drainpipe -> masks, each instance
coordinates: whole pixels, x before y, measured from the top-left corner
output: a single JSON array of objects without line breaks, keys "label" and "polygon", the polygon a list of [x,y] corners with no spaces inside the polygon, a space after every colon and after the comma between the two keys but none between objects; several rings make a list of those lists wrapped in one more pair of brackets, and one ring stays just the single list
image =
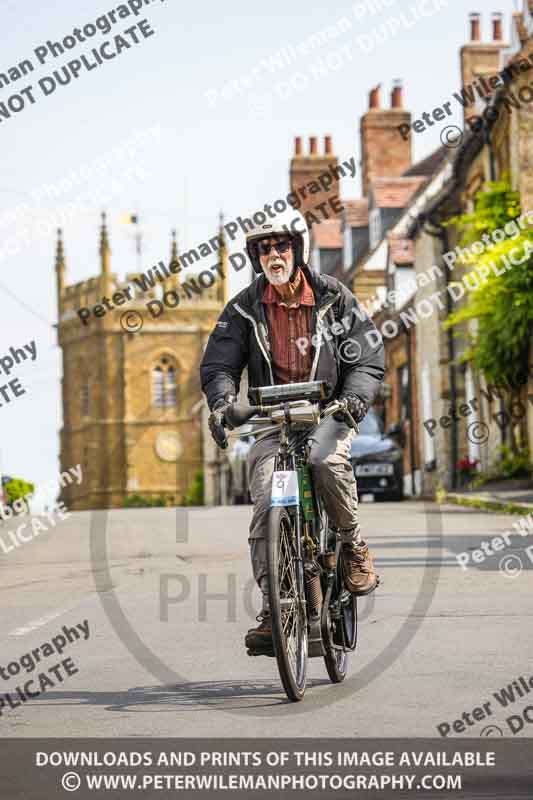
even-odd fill
[{"label": "drainpipe", "polygon": [[413,414],[414,410],[413,395],[413,380],[412,357],[412,351],[411,328],[404,323],[404,327],[407,337],[407,368],[408,372],[410,425],[409,428],[409,446],[411,469],[411,493],[413,498],[415,495],[415,480],[414,476],[415,468],[414,426]]},{"label": "drainpipe", "polygon": [[488,126],[485,121],[483,128],[483,136],[484,142],[488,149],[489,153],[489,177],[490,181],[495,181],[496,179],[495,158],[492,144],[491,133]]},{"label": "drainpipe", "polygon": [[[455,343],[452,330],[450,327],[446,332],[448,367],[449,377],[450,393],[454,403],[457,397],[457,388],[455,360]],[[458,450],[458,425],[454,415],[452,415],[451,436],[451,484],[453,489],[457,488],[458,480],[457,470]],[[447,229],[434,221],[429,214],[427,218],[433,226],[433,230],[429,228],[425,222],[423,228],[426,233],[431,236],[440,239],[442,244],[442,252],[445,253],[449,251],[449,243]],[[449,278],[449,269],[445,264],[446,304],[447,317],[449,317],[452,311],[452,301],[450,293],[448,292]]]}]

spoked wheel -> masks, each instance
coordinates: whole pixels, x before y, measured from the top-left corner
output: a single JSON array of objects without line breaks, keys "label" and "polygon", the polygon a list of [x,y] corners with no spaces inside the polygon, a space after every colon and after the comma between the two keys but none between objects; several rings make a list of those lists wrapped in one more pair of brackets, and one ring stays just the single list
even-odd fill
[{"label": "spoked wheel", "polygon": [[297,571],[295,559],[293,526],[287,511],[283,508],[272,508],[270,512],[267,557],[269,596],[271,614],[273,643],[281,680],[288,698],[292,701],[300,701],[305,694],[307,663],[307,628],[306,613],[299,596]]},{"label": "spoked wheel", "polygon": [[322,634],[325,650],[324,660],[329,677],[333,683],[340,683],[346,678],[348,665],[348,651],[355,650],[357,639],[357,597],[347,591],[342,580],[342,568],[339,562],[340,556],[340,547],[337,547],[337,567],[335,579],[327,591],[323,608],[322,627]]}]

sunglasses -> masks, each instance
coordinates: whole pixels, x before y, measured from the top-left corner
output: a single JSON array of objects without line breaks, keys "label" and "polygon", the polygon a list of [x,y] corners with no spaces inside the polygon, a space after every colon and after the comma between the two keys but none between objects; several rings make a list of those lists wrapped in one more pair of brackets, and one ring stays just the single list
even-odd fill
[{"label": "sunglasses", "polygon": [[262,241],[261,240],[258,244],[259,253],[262,255],[268,255],[271,251],[274,247],[279,254],[285,254],[290,248],[293,242],[289,239],[284,239],[273,243]]}]

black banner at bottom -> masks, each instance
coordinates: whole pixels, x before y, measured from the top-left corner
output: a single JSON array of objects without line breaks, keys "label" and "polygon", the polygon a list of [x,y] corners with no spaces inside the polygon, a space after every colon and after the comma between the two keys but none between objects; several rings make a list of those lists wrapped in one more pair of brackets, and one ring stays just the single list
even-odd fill
[{"label": "black banner at bottom", "polygon": [[471,800],[494,798],[516,800],[533,797],[533,748],[531,739],[506,740],[493,738],[440,740],[436,739],[146,739],[9,739],[3,740],[0,774],[0,797],[5,800],[48,800],[70,796],[82,799],[99,797],[176,798],[206,798],[228,794],[241,798],[297,798],[306,795],[310,798],[420,798]]}]

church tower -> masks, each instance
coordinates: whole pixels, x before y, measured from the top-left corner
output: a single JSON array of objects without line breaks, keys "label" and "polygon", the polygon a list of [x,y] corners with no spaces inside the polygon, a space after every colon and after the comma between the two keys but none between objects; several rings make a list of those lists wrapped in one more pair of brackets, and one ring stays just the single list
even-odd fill
[{"label": "church tower", "polygon": [[[220,260],[226,262],[223,279],[218,276],[211,286],[205,277],[201,293],[187,290],[187,278],[178,270],[179,258],[176,231],[171,232],[170,255],[143,274],[133,273],[120,280],[111,270],[111,249],[106,217],[102,215],[98,250],[100,269],[97,276],[70,286],[66,285],[66,266],[62,231],[58,232],[55,263],[58,309],[58,339],[63,359],[62,397],[63,411],[60,450],[61,472],[81,463],[83,478],[81,485],[73,484],[64,488],[62,498],[72,510],[123,507],[128,498],[137,495],[148,500],[164,496],[169,504],[180,504],[196,475],[205,466],[201,419],[197,410],[202,401],[199,377],[199,365],[207,339],[228,296],[227,250],[221,240]],[[142,282],[147,275],[156,276],[153,286]],[[90,309],[90,316],[80,319],[79,309]]]}]

